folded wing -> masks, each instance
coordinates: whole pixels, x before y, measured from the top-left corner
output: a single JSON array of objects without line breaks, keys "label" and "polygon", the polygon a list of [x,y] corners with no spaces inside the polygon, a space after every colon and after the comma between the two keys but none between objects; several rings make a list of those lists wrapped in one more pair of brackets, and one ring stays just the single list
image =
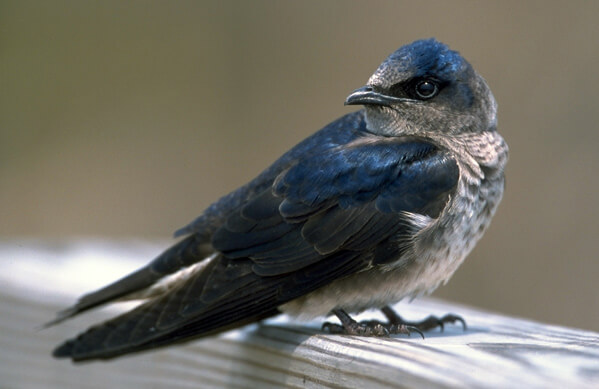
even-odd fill
[{"label": "folded wing", "polygon": [[400,260],[415,231],[410,218],[411,213],[437,218],[455,189],[459,174],[458,166],[451,155],[427,141],[414,138],[382,138],[366,134],[349,143],[305,159],[297,158],[263,190],[259,191],[228,215],[223,225],[212,236],[212,245],[218,254],[172,291],[148,302],[131,311],[95,327],[58,347],[54,355],[76,359],[107,358],[187,340],[221,331],[276,314],[278,306],[323,286],[336,279],[382,264]]}]

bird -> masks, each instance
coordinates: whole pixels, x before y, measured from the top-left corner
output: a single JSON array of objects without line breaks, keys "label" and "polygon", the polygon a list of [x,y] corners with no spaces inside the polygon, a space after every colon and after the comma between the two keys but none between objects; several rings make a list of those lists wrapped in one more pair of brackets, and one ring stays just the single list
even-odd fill
[{"label": "bird", "polygon": [[[362,108],[335,120],[287,151],[253,180],[217,200],[189,224],[174,233],[180,240],[146,265],[110,285],[81,297],[73,306],[57,314],[48,327],[98,306],[125,299],[138,298],[144,301],[131,310],[92,327],[55,348],[52,356],[77,361],[114,358],[209,336],[284,313],[302,320],[336,315],[341,324],[324,323],[323,331],[360,336],[383,336],[422,331],[464,320],[452,314],[419,322],[404,321],[389,304],[427,294],[448,281],[485,232],[501,200],[505,184],[504,171],[508,158],[508,145],[497,130],[497,104],[488,84],[459,53],[433,38],[410,42],[388,56],[363,86],[347,96],[345,104]],[[388,321],[357,321],[350,316],[372,308],[381,309]]]}]

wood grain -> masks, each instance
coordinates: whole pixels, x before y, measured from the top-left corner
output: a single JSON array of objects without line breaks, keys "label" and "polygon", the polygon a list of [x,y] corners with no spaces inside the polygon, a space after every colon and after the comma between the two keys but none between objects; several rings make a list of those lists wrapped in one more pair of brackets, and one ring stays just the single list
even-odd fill
[{"label": "wood grain", "polygon": [[[134,267],[149,259],[148,254],[165,246],[141,242],[64,242],[59,245],[24,241],[0,243],[0,258],[6,271],[0,276],[0,388],[276,388],[280,387],[309,388],[329,387],[334,388],[468,387],[493,388],[519,387],[546,388],[599,388],[599,334],[513,318],[433,299],[424,299],[398,304],[395,308],[407,319],[419,319],[431,314],[441,315],[450,312],[461,314],[467,321],[469,330],[463,331],[460,325],[448,325],[443,333],[436,331],[427,333],[424,340],[418,337],[365,338],[325,334],[319,329],[322,322],[300,323],[281,317],[215,337],[194,341],[185,345],[104,362],[77,364],[52,358],[49,354],[55,345],[95,322],[115,314],[116,309],[105,309],[45,330],[36,329],[85,290],[97,287],[108,277],[116,278],[123,274],[104,274],[86,281],[84,264],[121,272],[123,268]],[[361,318],[383,318],[378,312],[365,312]],[[81,275],[69,282],[68,274]]]}]

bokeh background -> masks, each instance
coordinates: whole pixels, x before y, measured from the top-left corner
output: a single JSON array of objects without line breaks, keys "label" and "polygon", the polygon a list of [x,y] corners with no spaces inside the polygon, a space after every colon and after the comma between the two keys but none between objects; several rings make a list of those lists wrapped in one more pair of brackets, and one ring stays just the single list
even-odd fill
[{"label": "bokeh background", "polygon": [[490,230],[448,285],[436,291],[435,296],[509,314],[599,331],[599,300],[597,290],[599,235],[598,174],[599,2],[500,1],[488,2],[320,1],[185,2],[148,1],[64,2],[0,1],[0,235],[4,241],[29,237],[53,240],[87,237],[163,239],[198,215],[212,201],[250,179],[291,146],[329,122],[356,108],[342,106],[347,93],[363,85],[382,59],[404,43],[433,36],[461,52],[488,81],[499,103],[499,128],[511,148],[506,194]]}]

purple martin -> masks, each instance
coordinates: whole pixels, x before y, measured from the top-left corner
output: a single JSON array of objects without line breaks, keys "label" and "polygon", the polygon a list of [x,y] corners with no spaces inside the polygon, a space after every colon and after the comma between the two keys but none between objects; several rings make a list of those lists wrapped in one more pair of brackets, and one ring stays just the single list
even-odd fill
[{"label": "purple martin", "polygon": [[[203,214],[174,234],[182,239],[142,268],[104,288],[81,297],[74,306],[58,314],[50,325],[103,304],[134,296],[146,299],[134,309],[93,327],[57,347],[52,355],[76,360],[104,359],[169,345],[217,333],[283,313],[304,319],[333,314],[342,324],[324,323],[329,332],[378,336],[424,330],[462,319],[452,315],[416,323],[404,322],[387,304],[429,293],[448,280],[489,226],[504,191],[504,170],[508,156],[508,146],[496,129],[496,102],[485,81],[460,54],[432,38],[405,45],[386,58],[364,86],[348,95],[345,105],[362,105],[364,109],[342,116],[291,149],[250,182],[210,205]],[[349,314],[380,307],[389,322],[356,322]]]}]

